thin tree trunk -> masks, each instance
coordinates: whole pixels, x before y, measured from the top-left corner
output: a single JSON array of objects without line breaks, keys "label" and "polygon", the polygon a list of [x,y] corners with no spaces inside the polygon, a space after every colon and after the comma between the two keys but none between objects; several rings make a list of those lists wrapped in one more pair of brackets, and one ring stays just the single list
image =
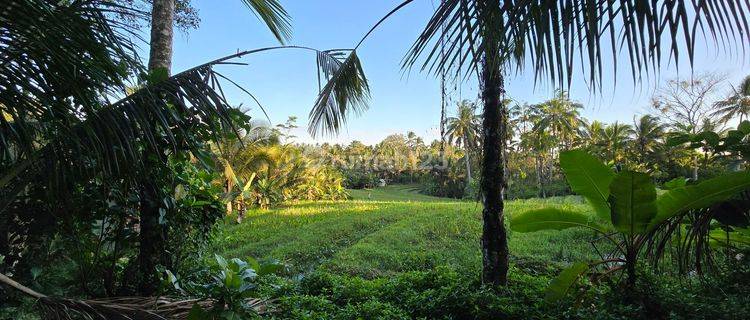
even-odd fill
[{"label": "thin tree trunk", "polygon": [[627,281],[629,288],[634,288],[636,284],[637,273],[636,272],[636,266],[635,261],[636,263],[637,252],[633,252],[629,251],[627,254],[626,263]]},{"label": "thin tree trunk", "polygon": [[693,181],[697,181],[698,179],[699,165],[699,161],[697,157],[698,156],[692,156],[691,159],[693,164],[692,171],[692,177]]},{"label": "thin tree trunk", "polygon": [[468,141],[465,136],[464,139],[464,145],[466,149],[465,161],[466,165],[467,173],[466,186],[466,190],[468,190],[470,186],[473,179],[472,175],[470,153],[468,147]]},{"label": "thin tree trunk", "polygon": [[[152,295],[158,289],[158,279],[156,275],[156,266],[161,265],[168,266],[167,255],[165,251],[166,245],[166,229],[160,222],[160,192],[158,187],[153,179],[146,178],[141,181],[140,192],[141,201],[139,245],[139,271],[141,278],[138,290],[141,295],[148,296]],[[146,165],[152,168],[153,163],[147,163]],[[151,173],[155,170],[149,170]]]},{"label": "thin tree trunk", "polygon": [[[165,251],[167,239],[167,229],[160,223],[161,209],[161,190],[153,178],[159,175],[157,171],[161,168],[160,158],[158,149],[147,148],[144,152],[144,159],[146,171],[140,184],[141,210],[140,224],[139,271],[141,278],[138,290],[141,295],[149,296],[156,292],[158,285],[158,279],[156,275],[156,266],[163,265],[170,268],[169,257]],[[171,67],[173,30],[172,25],[174,9],[174,0],[153,0],[149,65],[149,71],[163,70],[170,75]]]},{"label": "thin tree trunk", "polygon": [[538,190],[538,195],[542,198],[546,198],[546,195],[544,190],[543,173],[543,166],[541,158],[538,155],[535,160],[536,164],[535,169],[536,167],[536,171]]},{"label": "thin tree trunk", "polygon": [[503,191],[506,185],[504,171],[503,150],[505,142],[505,111],[501,102],[501,96],[504,92],[504,85],[499,63],[491,60],[497,59],[494,52],[490,57],[486,57],[482,69],[483,131],[483,153],[481,190],[483,201],[483,230],[482,239],[483,267],[482,280],[484,284],[503,285],[507,284],[507,273],[509,268],[507,235],[504,223],[504,208]]},{"label": "thin tree trunk", "polygon": [[[0,256],[5,257],[7,260],[10,252],[9,235],[9,223],[10,219],[8,218],[9,214],[6,210],[3,214],[0,214]],[[5,272],[5,265],[10,262],[4,260],[0,262],[0,273]]]}]

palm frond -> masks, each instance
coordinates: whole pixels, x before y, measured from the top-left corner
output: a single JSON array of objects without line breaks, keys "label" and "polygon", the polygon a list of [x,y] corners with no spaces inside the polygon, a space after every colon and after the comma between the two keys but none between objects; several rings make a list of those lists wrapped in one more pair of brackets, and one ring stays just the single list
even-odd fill
[{"label": "palm frond", "polygon": [[326,134],[337,134],[346,121],[350,111],[358,113],[368,109],[367,101],[369,97],[369,86],[356,51],[372,33],[384,22],[415,0],[405,0],[376,22],[351,51],[349,56],[341,62],[341,50],[322,51],[318,58],[319,70],[326,77],[328,84],[320,90],[316,103],[310,113],[310,118],[308,131],[313,137],[319,133]]},{"label": "palm frond", "polygon": [[[134,45],[130,40],[132,34],[130,29],[110,17],[112,13],[135,16],[142,13],[116,5],[110,1],[90,0],[74,1],[20,0],[7,3],[0,14],[0,109],[3,115],[0,119],[1,132],[0,147],[4,150],[16,149],[15,157],[27,156],[34,151],[34,142],[38,140],[41,132],[69,132],[80,120],[101,106],[103,97],[115,96],[125,91],[124,80],[129,72],[141,71]],[[46,120],[42,129],[38,120],[43,116]]]},{"label": "palm frond", "polygon": [[349,51],[347,56],[343,50],[336,50],[332,51],[322,51],[318,53],[318,63],[320,71],[328,83],[321,90],[315,103],[309,115],[309,126],[308,131],[314,136],[319,133],[328,134],[336,134],[346,122],[347,116],[351,113],[359,114],[368,108],[367,101],[369,97],[369,86],[358,56],[356,51]]},{"label": "palm frond", "polygon": [[268,28],[274,35],[279,42],[283,44],[291,39],[292,33],[291,18],[287,12],[277,0],[242,0],[246,5],[251,8],[254,14],[266,24]]},{"label": "palm frond", "polygon": [[[50,190],[66,190],[64,186],[72,182],[99,174],[105,177],[120,177],[127,174],[132,174],[142,165],[142,148],[169,148],[173,150],[199,150],[199,141],[218,140],[222,133],[234,129],[231,117],[232,112],[240,112],[231,108],[222,94],[218,80],[212,70],[212,65],[205,65],[178,74],[154,85],[145,86],[133,94],[110,105],[100,108],[66,129],[65,133],[52,137],[38,146],[29,157],[14,164],[0,179],[0,188],[23,186],[37,178],[39,174],[45,174],[48,179],[43,179],[58,186]],[[6,193],[10,198],[3,197],[3,201],[9,201],[16,194]]]},{"label": "palm frond", "polygon": [[[236,130],[233,125],[233,114],[241,111],[230,106],[223,94],[221,87],[221,77],[214,72],[213,66],[247,55],[278,49],[301,49],[315,52],[328,63],[333,65],[321,66],[322,72],[330,74],[330,80],[322,92],[329,92],[328,99],[317,101],[316,108],[344,113],[353,104],[357,107],[364,102],[368,90],[358,58],[352,53],[342,62],[328,52],[305,47],[283,46],[245,51],[215,60],[180,73],[159,82],[145,85],[127,97],[107,106],[99,106],[82,118],[73,117],[76,121],[64,128],[64,134],[57,135],[41,144],[31,140],[32,152],[25,157],[17,159],[0,179],[0,189],[7,190],[0,199],[0,212],[26,184],[40,173],[57,175],[46,180],[57,185],[50,190],[67,190],[64,186],[69,182],[102,173],[105,177],[115,177],[133,173],[141,166],[142,146],[198,151],[201,141],[220,141],[224,132]],[[349,79],[350,74],[356,77],[352,85]],[[187,139],[188,135],[200,139]]]},{"label": "palm frond", "polygon": [[[533,68],[537,79],[547,79],[560,85],[570,85],[577,61],[582,72],[588,75],[588,83],[594,88],[601,82],[603,74],[611,70],[617,72],[618,57],[627,55],[634,81],[639,81],[642,75],[657,72],[665,59],[676,61],[687,59],[693,65],[696,43],[702,40],[711,40],[726,51],[744,49],[750,39],[748,16],[750,12],[750,2],[734,0],[679,0],[657,1],[605,0],[576,0],[558,1],[524,0],[489,2],[474,0],[445,0],[441,4],[405,58],[404,67],[415,66],[420,57],[425,58],[420,68],[432,71],[454,68],[462,72],[474,71],[483,57],[488,41],[492,41],[500,52],[493,52],[510,72],[515,66],[519,72],[528,65]],[[443,42],[445,55],[438,55]]]}]

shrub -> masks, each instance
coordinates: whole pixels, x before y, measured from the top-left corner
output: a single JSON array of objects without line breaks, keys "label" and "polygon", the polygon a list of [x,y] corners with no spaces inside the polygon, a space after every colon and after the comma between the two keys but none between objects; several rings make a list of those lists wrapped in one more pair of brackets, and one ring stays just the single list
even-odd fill
[{"label": "shrub", "polygon": [[372,188],[377,186],[379,180],[376,174],[370,171],[354,169],[348,169],[343,171],[345,178],[344,183],[346,188],[353,189],[357,189]]}]

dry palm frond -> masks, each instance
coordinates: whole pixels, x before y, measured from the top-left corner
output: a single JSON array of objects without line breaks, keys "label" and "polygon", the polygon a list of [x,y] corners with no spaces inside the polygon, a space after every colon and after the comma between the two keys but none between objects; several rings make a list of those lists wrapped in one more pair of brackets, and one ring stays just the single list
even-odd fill
[{"label": "dry palm frond", "polygon": [[[66,320],[71,319],[106,320],[147,320],[186,319],[196,304],[204,310],[209,310],[215,307],[217,301],[212,299],[192,299],[182,300],[163,297],[123,297],[81,300],[46,296],[20,284],[0,273],[0,282],[17,290],[28,296],[36,299],[40,310],[44,315],[46,319],[59,319]],[[259,314],[263,314],[274,311],[269,305],[269,301],[258,299],[247,299],[245,303]]]}]

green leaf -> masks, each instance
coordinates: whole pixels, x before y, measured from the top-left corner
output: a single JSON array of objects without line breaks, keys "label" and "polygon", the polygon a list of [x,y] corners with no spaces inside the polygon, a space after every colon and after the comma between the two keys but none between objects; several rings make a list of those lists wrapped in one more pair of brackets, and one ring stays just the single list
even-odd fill
[{"label": "green leaf", "polygon": [[174,199],[178,201],[184,198],[188,193],[185,189],[184,185],[180,184],[177,184],[174,191]]},{"label": "green leaf", "polygon": [[151,70],[147,76],[146,81],[151,85],[157,84],[168,79],[169,79],[169,72],[166,68],[162,67],[160,67],[152,70]]},{"label": "green leaf", "polygon": [[510,221],[510,227],[512,231],[524,233],[545,230],[562,230],[575,227],[588,227],[600,230],[602,228],[591,221],[591,217],[581,212],[551,208],[543,208],[545,209],[532,210],[517,214],[512,215]]},{"label": "green leaf", "polygon": [[260,270],[260,264],[256,259],[251,257],[247,257],[246,260],[249,267],[256,271]]},{"label": "green leaf", "polygon": [[578,262],[565,269],[555,278],[551,282],[545,293],[545,300],[549,302],[555,302],[565,297],[572,286],[576,283],[580,276],[584,274],[589,268],[588,263]]},{"label": "green leaf", "polygon": [[217,254],[215,254],[215,259],[220,268],[225,269],[227,268],[228,264],[225,258],[222,257]]},{"label": "green leaf", "polygon": [[750,134],[750,121],[745,120],[738,125],[738,130],[742,132],[747,135],[748,134]]},{"label": "green leaf", "polygon": [[683,177],[679,177],[664,183],[663,186],[662,186],[664,190],[670,190],[678,188],[685,187],[687,182],[687,179]]},{"label": "green leaf", "polygon": [[606,166],[596,158],[579,149],[560,153],[560,165],[573,192],[577,193],[587,199],[599,217],[606,220],[610,220],[610,209],[608,205],[609,191],[609,185],[614,178],[614,174],[611,169]]},{"label": "green leaf", "polygon": [[30,270],[31,275],[33,280],[37,280],[37,279],[42,273],[42,269],[38,267],[32,267]]},{"label": "green leaf", "polygon": [[210,313],[204,310],[203,309],[200,305],[196,303],[192,307],[187,317],[187,320],[205,320],[210,319]]},{"label": "green leaf", "polygon": [[264,275],[275,274],[281,271],[283,267],[283,264],[282,264],[277,261],[273,260],[266,263],[263,263],[257,273],[262,276]]},{"label": "green leaf", "polygon": [[718,202],[726,200],[742,191],[750,189],[750,172],[745,171],[728,174],[708,180],[698,184],[667,191],[657,198],[657,214],[648,227],[652,229],[668,219],[691,210],[703,208],[710,206]]},{"label": "green leaf", "polygon": [[666,145],[670,147],[674,147],[679,146],[691,141],[691,135],[687,134],[675,134],[667,138]]},{"label": "green leaf", "polygon": [[612,209],[611,219],[614,226],[618,231],[628,234],[638,234],[646,231],[650,221],[656,216],[657,209],[656,204],[656,189],[651,177],[648,174],[628,171],[623,171],[617,175],[610,185],[610,202]]},{"label": "green leaf", "polygon": [[708,145],[713,146],[717,146],[719,143],[721,138],[720,137],[717,133],[709,131],[704,131],[706,132],[702,132],[697,135],[693,137],[692,141],[694,142],[698,142],[705,141]]}]

